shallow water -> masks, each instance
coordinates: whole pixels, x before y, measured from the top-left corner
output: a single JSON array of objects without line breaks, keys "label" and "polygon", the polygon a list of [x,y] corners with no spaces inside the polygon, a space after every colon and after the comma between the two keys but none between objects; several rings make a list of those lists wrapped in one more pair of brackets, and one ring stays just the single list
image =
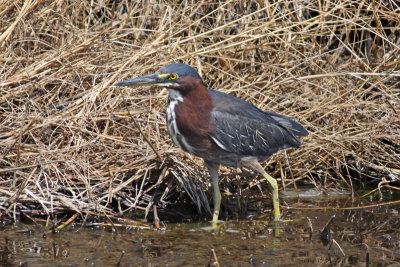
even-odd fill
[{"label": "shallow water", "polygon": [[[166,223],[166,230],[136,230],[123,228],[113,231],[108,227],[89,227],[71,226],[57,233],[51,233],[45,226],[23,225],[3,226],[0,233],[0,266],[118,266],[159,266],[216,266],[216,260],[222,266],[365,266],[373,266],[400,266],[400,224],[399,219],[400,205],[389,205],[365,209],[342,210],[338,209],[318,209],[322,207],[344,207],[373,204],[372,198],[356,203],[351,201],[348,195],[336,194],[330,196],[314,194],[305,194],[303,198],[297,199],[287,195],[281,201],[288,204],[289,209],[283,209],[284,219],[289,221],[281,222],[276,225],[271,222],[269,216],[263,219],[254,217],[241,221],[230,221],[223,224],[218,232],[203,230],[209,223]],[[321,238],[320,232],[334,215],[328,233],[324,233]],[[313,229],[311,236],[309,222]]]}]

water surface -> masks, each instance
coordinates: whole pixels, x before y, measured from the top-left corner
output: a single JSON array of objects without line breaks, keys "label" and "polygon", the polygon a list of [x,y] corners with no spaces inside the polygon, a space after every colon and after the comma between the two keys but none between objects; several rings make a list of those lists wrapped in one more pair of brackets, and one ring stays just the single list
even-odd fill
[{"label": "water surface", "polygon": [[[400,230],[399,216],[400,206],[395,204],[362,209],[331,209],[335,207],[344,207],[377,204],[372,197],[354,203],[348,195],[337,194],[329,196],[315,194],[303,195],[301,199],[287,196],[282,199],[283,206],[288,205],[290,209],[283,209],[283,217],[286,221],[274,224],[268,215],[264,218],[255,216],[245,220],[225,222],[217,232],[204,230],[203,227],[208,226],[208,222],[194,223],[166,223],[166,230],[142,230],[120,227],[115,232],[109,227],[99,226],[83,227],[76,223],[54,234],[44,226],[20,224],[8,225],[3,226],[0,233],[0,266],[119,266],[174,266],[217,266],[216,261],[222,266],[365,266],[400,266]],[[321,236],[321,232],[333,216],[332,222]]]}]

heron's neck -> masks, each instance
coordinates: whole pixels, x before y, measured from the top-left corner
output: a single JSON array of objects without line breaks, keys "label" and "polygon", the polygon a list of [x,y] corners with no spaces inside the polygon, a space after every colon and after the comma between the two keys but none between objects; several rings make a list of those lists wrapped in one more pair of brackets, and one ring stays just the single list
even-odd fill
[{"label": "heron's neck", "polygon": [[211,123],[212,100],[207,88],[203,84],[200,79],[197,83],[186,83],[184,88],[181,87],[180,90],[168,88],[169,94],[169,104],[167,108],[167,120],[176,120],[177,129],[185,136],[191,136],[191,141],[195,144],[200,145],[209,135],[212,129]]}]

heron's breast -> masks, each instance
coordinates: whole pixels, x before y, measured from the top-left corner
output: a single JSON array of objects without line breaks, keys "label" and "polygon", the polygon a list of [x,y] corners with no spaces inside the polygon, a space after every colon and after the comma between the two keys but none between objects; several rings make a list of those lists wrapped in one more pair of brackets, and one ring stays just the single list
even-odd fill
[{"label": "heron's breast", "polygon": [[194,148],[190,145],[188,140],[187,139],[179,130],[178,124],[177,121],[177,115],[176,110],[177,106],[181,104],[180,100],[175,99],[171,99],[169,102],[166,112],[167,118],[167,128],[170,135],[175,145],[176,145],[185,151],[186,151],[193,154],[194,152]]}]

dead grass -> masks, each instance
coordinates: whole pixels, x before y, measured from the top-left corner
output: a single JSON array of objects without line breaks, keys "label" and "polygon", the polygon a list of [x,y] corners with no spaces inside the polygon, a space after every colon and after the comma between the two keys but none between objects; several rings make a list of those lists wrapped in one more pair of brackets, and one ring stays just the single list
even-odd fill
[{"label": "dead grass", "polygon": [[[142,88],[122,89],[111,86],[117,81],[153,72],[163,65],[173,62],[183,62],[196,67],[209,86],[245,99],[262,109],[271,110],[293,116],[310,130],[311,135],[304,139],[303,148],[278,153],[268,161],[268,168],[272,175],[281,180],[281,187],[292,187],[295,181],[324,187],[339,186],[357,189],[360,182],[364,185],[399,180],[400,174],[400,25],[399,8],[394,1],[283,1],[230,1],[222,2],[162,1],[71,1],[17,0],[0,2],[1,49],[0,98],[0,210],[15,217],[22,212],[51,216],[68,210],[82,214],[112,215],[136,208],[148,211],[154,200],[173,202],[188,197],[202,210],[208,211],[207,197],[204,192],[208,182],[200,160],[183,153],[172,144],[166,131],[164,115],[167,92]],[[223,169],[224,182],[235,178],[235,172]],[[223,183],[224,189],[238,195],[233,186]]]}]

